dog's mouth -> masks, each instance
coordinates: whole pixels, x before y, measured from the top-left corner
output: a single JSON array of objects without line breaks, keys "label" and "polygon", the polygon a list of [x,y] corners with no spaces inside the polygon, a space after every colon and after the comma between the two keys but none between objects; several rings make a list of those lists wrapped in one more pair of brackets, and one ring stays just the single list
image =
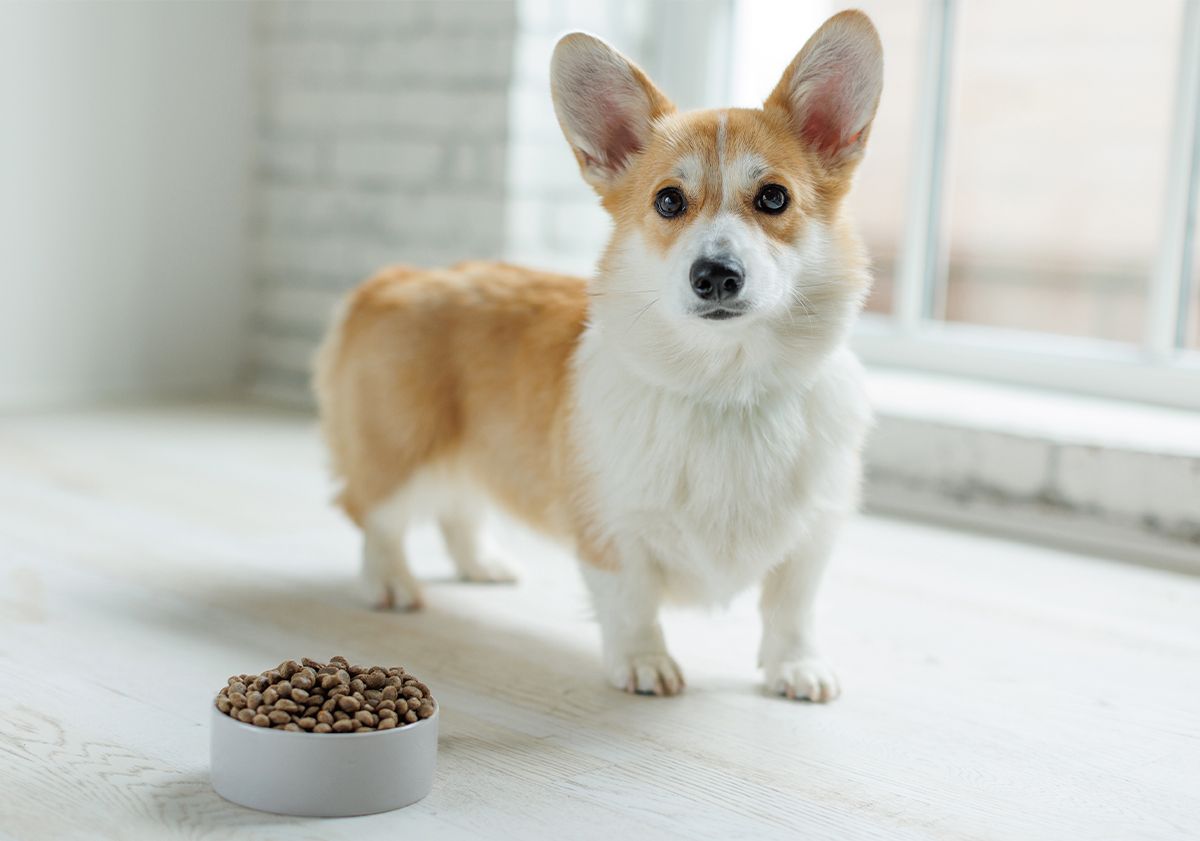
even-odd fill
[{"label": "dog's mouth", "polygon": [[737,310],[722,308],[715,308],[699,313],[700,317],[709,320],[725,320],[735,318],[744,314],[745,310]]}]

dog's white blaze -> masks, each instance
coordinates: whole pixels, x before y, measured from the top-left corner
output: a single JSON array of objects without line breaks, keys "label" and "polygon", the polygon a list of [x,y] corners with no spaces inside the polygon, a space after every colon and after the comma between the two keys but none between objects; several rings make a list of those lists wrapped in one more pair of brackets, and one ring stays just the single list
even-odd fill
[{"label": "dog's white blaze", "polygon": [[686,194],[693,195],[699,191],[702,184],[704,172],[704,162],[698,155],[690,154],[680,157],[673,170],[673,174],[680,182]]},{"label": "dog's white blaze", "polygon": [[721,111],[719,116],[716,143],[717,156],[718,160],[718,171],[722,178],[721,186],[722,196],[725,190],[723,178],[724,172],[724,165],[727,135],[727,131],[728,111]]},{"label": "dog's white blaze", "polygon": [[731,208],[752,197],[761,179],[767,170],[766,160],[760,155],[754,153],[740,154],[727,164],[722,162],[723,207]]}]

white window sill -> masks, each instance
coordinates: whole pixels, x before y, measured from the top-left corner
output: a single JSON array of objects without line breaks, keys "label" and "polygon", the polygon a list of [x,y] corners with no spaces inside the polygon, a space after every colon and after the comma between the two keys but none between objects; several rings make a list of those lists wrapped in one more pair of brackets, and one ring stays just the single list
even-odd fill
[{"label": "white window sill", "polygon": [[1176,351],[1160,356],[1135,346],[1078,337],[1060,336],[986,326],[939,322],[924,322],[913,332],[901,328],[891,319],[864,313],[855,332],[853,344],[860,356],[869,363],[972,380],[979,379],[1060,393],[1085,394],[1116,402],[1139,401],[1152,405],[1164,405],[1195,412],[1200,410],[1200,351]]},{"label": "white window sill", "polygon": [[869,386],[879,422],[868,448],[867,507],[872,510],[967,526],[1192,572],[1200,572],[1200,413],[977,382],[905,370],[871,367]]}]

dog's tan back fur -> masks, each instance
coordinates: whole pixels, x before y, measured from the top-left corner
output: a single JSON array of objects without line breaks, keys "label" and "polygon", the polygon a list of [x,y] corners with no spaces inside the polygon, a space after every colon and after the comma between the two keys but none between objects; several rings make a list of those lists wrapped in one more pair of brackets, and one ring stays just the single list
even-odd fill
[{"label": "dog's tan back fur", "polygon": [[568,526],[560,461],[566,457],[564,414],[570,358],[584,325],[587,297],[584,280],[490,262],[469,262],[436,271],[394,266],[381,272],[352,292],[340,321],[318,353],[316,384],[324,431],[336,472],[344,484],[338,502],[360,526],[365,516],[425,466],[445,465],[464,472],[516,515],[551,534],[563,534]]}]

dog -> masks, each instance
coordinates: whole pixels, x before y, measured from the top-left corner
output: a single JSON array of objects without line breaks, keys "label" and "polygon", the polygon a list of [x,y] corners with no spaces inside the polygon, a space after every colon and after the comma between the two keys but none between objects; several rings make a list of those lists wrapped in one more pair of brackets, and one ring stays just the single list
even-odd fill
[{"label": "dog", "polygon": [[821,703],[839,696],[839,681],[816,647],[812,605],[839,527],[858,505],[862,443],[872,421],[861,369],[846,340],[871,284],[867,257],[844,206],[882,91],[882,48],[875,28],[864,13],[849,10],[827,20],[791,62],[761,108],[679,112],[639,67],[597,37],[575,32],[559,40],[550,63],[554,109],[583,176],[613,219],[613,233],[591,281],[490,262],[467,262],[441,270],[389,267],[353,290],[316,358],[315,391],[344,511],[363,530],[363,578],[379,607],[419,608],[422,596],[404,557],[403,529],[417,517],[435,517],[461,577],[474,581],[510,580],[512,571],[484,546],[478,527],[487,500],[570,547],[578,557],[600,627],[609,682],[629,692],[673,696],[686,682],[666,647],[658,615],[664,601],[719,605],[755,583],[761,584],[761,666],[769,693]]}]

